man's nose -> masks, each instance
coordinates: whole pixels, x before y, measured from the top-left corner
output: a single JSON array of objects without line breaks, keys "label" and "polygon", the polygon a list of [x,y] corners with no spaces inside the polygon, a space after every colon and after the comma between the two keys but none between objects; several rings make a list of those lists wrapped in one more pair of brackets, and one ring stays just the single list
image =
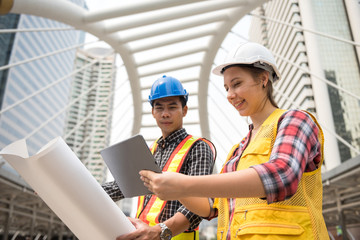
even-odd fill
[{"label": "man's nose", "polygon": [[162,112],[162,117],[168,117],[170,114],[167,108],[165,108]]}]

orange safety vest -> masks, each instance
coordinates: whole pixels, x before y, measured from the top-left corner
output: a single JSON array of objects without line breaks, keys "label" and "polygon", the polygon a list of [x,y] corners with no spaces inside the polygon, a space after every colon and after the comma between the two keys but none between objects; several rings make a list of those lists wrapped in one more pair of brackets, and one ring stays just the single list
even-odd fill
[{"label": "orange safety vest", "polygon": [[[329,239],[328,233],[326,227],[322,214],[322,192],[321,167],[323,160],[323,146],[324,140],[322,131],[315,118],[308,112],[318,126],[319,132],[318,136],[321,144],[321,150],[322,158],[318,169],[311,172],[304,172],[300,181],[296,193],[289,199],[279,202],[267,204],[267,201],[257,198],[235,198],[235,205],[234,216],[231,222],[229,222],[229,208],[227,198],[219,198],[215,199],[214,207],[218,208],[218,226],[217,239],[224,240],[230,227],[231,239],[261,240],[261,239],[284,240],[292,239],[321,240]],[[277,109],[265,120],[260,129],[243,152],[237,167],[237,171],[248,168],[255,165],[267,162],[270,157],[272,148],[276,138],[278,121],[285,110]],[[240,144],[236,144],[228,155],[227,161],[231,158],[235,150]]]},{"label": "orange safety vest", "polygon": [[[168,160],[162,171],[171,172],[179,172],[189,151],[194,143],[200,139],[206,142],[211,148],[214,154],[214,158],[215,160],[216,153],[215,148],[211,142],[203,138],[199,138],[188,135],[175,149]],[[148,224],[149,226],[153,226],[159,223],[159,217],[167,202],[162,200],[155,195],[152,195],[150,199],[144,207],[145,196],[140,196],[138,199],[138,207],[136,216],[144,222]],[[197,227],[196,231],[190,232],[185,232],[178,235],[172,238],[178,240],[192,240],[199,239],[199,233]],[[154,154],[157,147],[157,140],[151,148],[151,152]]]}]

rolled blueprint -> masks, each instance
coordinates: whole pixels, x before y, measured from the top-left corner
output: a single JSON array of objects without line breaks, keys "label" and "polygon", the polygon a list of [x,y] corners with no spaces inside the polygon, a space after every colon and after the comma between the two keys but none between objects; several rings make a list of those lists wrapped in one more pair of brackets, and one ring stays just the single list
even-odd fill
[{"label": "rolled blueprint", "polygon": [[134,227],[124,214],[103,189],[61,137],[57,137],[51,141],[36,154],[29,157],[25,140],[20,140],[13,143],[4,148],[0,153],[5,159],[22,177],[33,189],[40,197],[55,213],[80,240],[97,240],[102,239],[109,240],[116,239],[117,236],[134,231]]}]

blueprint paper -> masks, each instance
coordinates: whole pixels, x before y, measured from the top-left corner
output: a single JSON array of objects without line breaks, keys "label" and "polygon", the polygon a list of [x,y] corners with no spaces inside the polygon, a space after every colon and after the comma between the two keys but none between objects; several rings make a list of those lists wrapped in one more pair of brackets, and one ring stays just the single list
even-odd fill
[{"label": "blueprint paper", "polygon": [[135,231],[134,227],[117,205],[112,200],[61,137],[57,137],[51,141],[36,154],[29,157],[25,140],[20,140],[13,143],[4,148],[0,153],[4,158],[22,177],[33,189],[39,196],[55,213],[80,240],[95,240],[104,239],[109,240],[114,239],[118,236]]}]

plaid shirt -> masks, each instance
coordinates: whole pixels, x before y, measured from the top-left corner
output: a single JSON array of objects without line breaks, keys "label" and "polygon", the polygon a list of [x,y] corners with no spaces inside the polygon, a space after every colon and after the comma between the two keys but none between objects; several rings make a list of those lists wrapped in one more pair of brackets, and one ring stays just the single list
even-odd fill
[{"label": "plaid shirt", "polygon": [[[282,201],[288,199],[295,194],[299,182],[304,172],[310,172],[316,170],[319,166],[321,159],[321,146],[318,137],[319,130],[317,125],[309,115],[302,111],[294,110],[289,110],[282,115],[279,119],[276,139],[268,162],[259,165],[251,166],[256,170],[260,177],[264,186],[266,194],[266,199],[269,204],[273,202]],[[249,125],[249,134],[239,143],[239,148],[234,151],[234,156],[224,165],[224,172],[235,172],[242,154],[248,145],[253,125]],[[235,199],[228,198],[230,222],[233,216],[235,204]],[[217,209],[213,209],[208,219],[216,217],[218,212]]]},{"label": "plaid shirt", "polygon": [[[207,175],[212,173],[214,164],[214,155],[208,144],[203,141],[196,141],[188,153],[182,166],[180,173],[188,175]],[[182,129],[176,131],[163,140],[162,136],[158,141],[158,145],[154,154],[155,162],[162,170],[175,148],[189,135],[183,127]],[[190,223],[189,231],[196,229],[201,222],[202,218],[189,211],[178,201],[167,201],[165,206],[159,217],[159,222],[163,222],[173,216],[178,212],[182,213],[189,221]],[[114,201],[118,201],[124,197],[120,190],[115,182],[110,182],[102,185],[103,188]],[[147,195],[145,199],[145,205],[146,205],[152,195]]]}]

